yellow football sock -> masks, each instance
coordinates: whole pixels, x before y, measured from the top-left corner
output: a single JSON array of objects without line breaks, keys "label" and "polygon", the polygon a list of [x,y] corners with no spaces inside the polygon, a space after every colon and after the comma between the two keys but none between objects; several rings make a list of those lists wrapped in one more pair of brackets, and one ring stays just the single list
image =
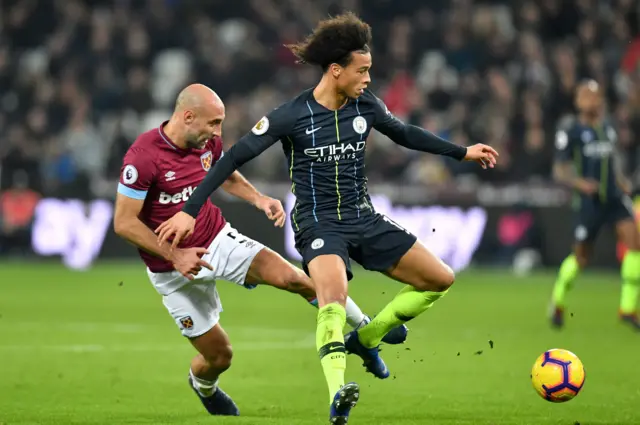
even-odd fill
[{"label": "yellow football sock", "polygon": [[328,386],[330,401],[331,404],[336,393],[344,384],[344,378],[346,366],[346,360],[343,331],[346,320],[346,313],[344,307],[336,303],[332,303],[320,308],[317,318],[316,345],[324,373]]}]

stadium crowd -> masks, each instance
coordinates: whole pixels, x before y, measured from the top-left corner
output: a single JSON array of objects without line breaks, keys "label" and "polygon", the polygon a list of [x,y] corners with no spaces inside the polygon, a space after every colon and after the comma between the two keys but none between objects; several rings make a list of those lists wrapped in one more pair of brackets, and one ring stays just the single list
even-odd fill
[{"label": "stadium crowd", "polygon": [[[594,78],[607,89],[610,116],[618,125],[620,145],[627,151],[629,169],[635,168],[636,135],[640,135],[640,38],[636,0],[541,0],[537,1],[409,0],[147,0],[69,0],[61,1],[7,0],[0,11],[0,187],[7,196],[28,188],[41,195],[87,197],[114,192],[122,157],[138,133],[154,127],[169,116],[176,92],[188,82],[201,82],[215,89],[226,103],[225,144],[230,145],[253,126],[260,117],[286,99],[317,82],[319,70],[295,64],[294,58],[282,44],[300,39],[322,17],[347,9],[356,11],[374,28],[372,88],[398,117],[431,130],[456,143],[488,142],[501,151],[499,170],[480,174],[474,165],[408,151],[374,132],[368,143],[368,175],[371,181],[406,181],[434,185],[461,178],[487,179],[495,182],[550,178],[554,131],[560,119],[572,112],[572,90],[581,78]],[[247,177],[283,181],[288,177],[281,151],[274,148],[242,169]]]}]

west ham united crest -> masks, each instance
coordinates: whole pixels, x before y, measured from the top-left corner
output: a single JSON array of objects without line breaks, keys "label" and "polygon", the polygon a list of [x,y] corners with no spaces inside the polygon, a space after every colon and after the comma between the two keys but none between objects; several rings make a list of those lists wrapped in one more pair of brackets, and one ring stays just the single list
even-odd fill
[{"label": "west ham united crest", "polygon": [[202,154],[200,158],[201,160],[201,164],[202,166],[205,171],[209,171],[212,165],[212,159],[213,159],[211,151],[207,151],[206,153]]},{"label": "west ham united crest", "polygon": [[181,325],[183,329],[189,329],[193,328],[194,324],[192,319],[190,316],[186,316],[179,319],[180,325]]}]

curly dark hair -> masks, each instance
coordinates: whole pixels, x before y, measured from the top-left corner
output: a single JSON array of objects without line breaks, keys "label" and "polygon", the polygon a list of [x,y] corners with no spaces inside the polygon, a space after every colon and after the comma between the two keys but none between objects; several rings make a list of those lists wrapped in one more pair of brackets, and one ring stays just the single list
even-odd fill
[{"label": "curly dark hair", "polygon": [[297,63],[303,63],[321,66],[325,72],[331,64],[335,63],[345,67],[351,62],[351,52],[365,53],[369,52],[372,35],[370,26],[352,12],[349,12],[321,21],[310,35],[301,43],[286,45],[298,59]]}]

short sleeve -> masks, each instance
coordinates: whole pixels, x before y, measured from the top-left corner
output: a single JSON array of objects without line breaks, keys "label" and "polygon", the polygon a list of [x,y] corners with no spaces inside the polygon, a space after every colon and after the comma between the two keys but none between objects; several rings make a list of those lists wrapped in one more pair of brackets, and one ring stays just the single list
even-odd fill
[{"label": "short sleeve", "polygon": [[149,154],[146,150],[135,147],[131,147],[125,156],[121,170],[120,179],[118,187],[118,193],[134,199],[141,200],[145,199],[148,191],[154,180],[156,172],[156,167],[153,155]]},{"label": "short sleeve", "polygon": [[618,136],[613,126],[609,125],[606,128],[606,136],[609,141],[613,144],[616,144],[618,140]]},{"label": "short sleeve", "polygon": [[556,131],[554,138],[555,154],[556,160],[562,162],[570,161],[573,159],[573,155],[572,140],[569,131],[563,128],[561,128]]}]

